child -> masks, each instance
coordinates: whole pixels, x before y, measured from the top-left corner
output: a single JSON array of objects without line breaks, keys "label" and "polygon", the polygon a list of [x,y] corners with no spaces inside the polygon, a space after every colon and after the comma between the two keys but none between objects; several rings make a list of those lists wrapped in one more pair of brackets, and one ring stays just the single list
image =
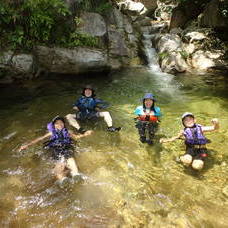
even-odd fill
[{"label": "child", "polygon": [[106,106],[102,100],[95,98],[96,97],[94,89],[89,85],[87,85],[84,89],[83,87],[82,95],[76,102],[74,105],[73,109],[78,113],[74,114],[68,114],[66,117],[70,125],[71,125],[77,129],[79,133],[83,133],[86,131],[82,128],[81,128],[77,120],[86,120],[84,119],[90,120],[99,117],[105,118],[104,119],[108,127],[107,130],[111,132],[119,131],[122,128],[118,127],[114,127],[112,124],[112,119],[110,113],[106,111],[101,111],[102,108],[106,107]]},{"label": "child", "polygon": [[198,124],[196,124],[196,120],[193,114],[188,112],[187,112],[182,115],[182,123],[184,127],[184,128],[178,135],[173,137],[169,139],[160,139],[160,143],[170,142],[183,137],[185,138],[186,152],[183,156],[180,157],[181,162],[185,165],[187,166],[191,165],[193,169],[197,170],[201,170],[203,168],[205,159],[208,155],[207,153],[206,144],[210,141],[205,138],[205,137],[203,133],[206,132],[213,131],[219,128],[219,124],[218,119],[215,118],[211,120],[213,126],[202,126]]},{"label": "child", "polygon": [[50,140],[45,143],[45,148],[51,149],[53,158],[56,162],[55,169],[54,167],[54,172],[56,176],[60,183],[67,178],[66,177],[66,176],[69,170],[72,177],[76,177],[79,175],[77,166],[75,160],[73,156],[74,150],[72,143],[72,139],[76,140],[80,138],[91,134],[93,132],[88,130],[85,134],[81,135],[76,135],[71,132],[68,131],[65,127],[65,121],[63,117],[56,116],[47,126],[49,132],[42,136],[24,145],[19,148],[19,151],[26,149],[31,145],[38,143],[38,142],[47,138],[50,137]]},{"label": "child", "polygon": [[[150,93],[146,93],[142,100],[143,100],[143,105],[136,108],[135,112],[134,112],[137,116],[138,114],[136,126],[138,130],[140,137],[140,141],[143,143],[148,143],[149,145],[153,144],[153,141],[155,133],[158,127],[159,118],[161,115],[160,108],[156,106],[155,105],[155,100],[154,95]],[[147,140],[146,134],[146,130],[148,130],[149,136]]]}]

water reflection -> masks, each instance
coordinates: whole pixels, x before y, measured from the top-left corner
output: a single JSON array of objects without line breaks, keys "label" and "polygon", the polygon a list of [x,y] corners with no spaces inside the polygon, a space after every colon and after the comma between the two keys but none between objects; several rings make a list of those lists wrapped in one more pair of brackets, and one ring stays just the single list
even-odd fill
[{"label": "water reflection", "polygon": [[[226,127],[228,123],[227,79],[222,76],[206,75],[202,77],[195,75],[181,75],[177,77],[165,74],[154,74],[150,70],[139,68],[113,74],[108,76],[98,75],[79,78],[67,77],[56,80],[56,76],[34,82],[29,81],[22,85],[14,85],[1,89],[0,117],[2,121],[0,135],[0,225],[8,227],[131,227],[228,227],[226,216],[228,212],[227,201],[228,194],[226,190],[228,169],[227,141],[228,135]],[[72,111],[72,105],[81,92],[81,87],[88,83],[93,84],[97,91],[97,96],[112,104],[109,108],[116,125],[124,127],[122,131],[113,134],[106,131],[106,127],[103,121],[84,123],[85,128],[93,128],[95,132],[93,136],[81,139],[78,143],[76,158],[81,172],[85,175],[83,181],[77,184],[71,183],[63,189],[54,184],[55,180],[51,173],[52,163],[40,144],[32,147],[22,153],[16,153],[17,148],[23,143],[45,133],[45,124],[57,114],[64,115]],[[169,137],[174,135],[181,129],[180,116],[184,111],[191,111],[197,116],[198,122],[204,125],[210,124],[210,118],[219,117],[221,124],[221,130],[217,133],[211,133],[207,135],[212,141],[208,148],[211,155],[206,163],[205,169],[200,173],[187,169],[177,162],[177,157],[185,151],[182,142],[175,142],[165,145],[158,144],[159,137]],[[152,92],[156,94],[159,106],[164,114],[156,140],[156,144],[152,147],[140,143],[134,123],[133,109],[140,104],[140,99],[145,92]]]}]

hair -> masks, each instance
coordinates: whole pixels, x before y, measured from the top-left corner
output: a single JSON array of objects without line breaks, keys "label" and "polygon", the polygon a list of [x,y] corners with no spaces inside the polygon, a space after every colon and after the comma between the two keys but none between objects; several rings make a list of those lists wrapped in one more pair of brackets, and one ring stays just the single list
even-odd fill
[{"label": "hair", "polygon": [[64,117],[56,116],[58,117],[56,117],[52,120],[52,124],[55,125],[56,121],[61,120],[63,123],[65,128],[65,121]]},{"label": "hair", "polygon": [[[156,112],[154,107],[155,103],[155,101],[156,100],[150,99],[153,100],[153,103],[150,109],[152,111]],[[146,109],[145,103],[145,99],[143,99],[143,109]]]}]

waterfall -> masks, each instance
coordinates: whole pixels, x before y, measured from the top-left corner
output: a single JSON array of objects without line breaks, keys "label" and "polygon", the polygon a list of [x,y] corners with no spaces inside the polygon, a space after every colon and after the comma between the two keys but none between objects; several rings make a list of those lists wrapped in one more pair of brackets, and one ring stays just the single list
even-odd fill
[{"label": "waterfall", "polygon": [[144,47],[144,52],[147,59],[148,65],[150,69],[154,72],[161,72],[160,66],[158,60],[158,56],[156,52],[155,48],[153,48],[152,43],[152,37],[155,35],[151,34],[143,34],[143,40],[142,40]]}]

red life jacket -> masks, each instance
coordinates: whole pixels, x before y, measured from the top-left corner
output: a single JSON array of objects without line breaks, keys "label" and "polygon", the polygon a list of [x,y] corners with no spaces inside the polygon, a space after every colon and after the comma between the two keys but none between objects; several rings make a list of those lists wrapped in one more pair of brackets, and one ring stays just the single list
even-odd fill
[{"label": "red life jacket", "polygon": [[140,115],[136,118],[141,121],[142,121],[157,122],[158,121],[158,117],[154,115],[149,114],[151,113],[146,113],[144,109],[144,115]]}]

